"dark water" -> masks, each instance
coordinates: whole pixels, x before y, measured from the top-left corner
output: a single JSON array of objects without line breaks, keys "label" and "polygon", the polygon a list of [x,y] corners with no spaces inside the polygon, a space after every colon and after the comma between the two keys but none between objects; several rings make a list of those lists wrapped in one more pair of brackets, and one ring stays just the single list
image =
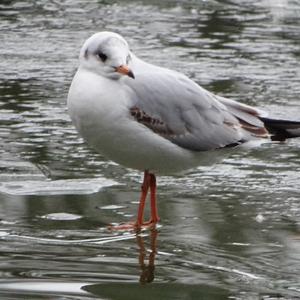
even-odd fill
[{"label": "dark water", "polygon": [[200,167],[183,176],[159,177],[159,206],[162,222],[157,231],[143,233],[137,236],[131,233],[108,232],[106,224],[131,220],[136,213],[141,174],[114,164],[89,149],[78,136],[70,122],[66,109],[66,96],[71,79],[76,69],[78,52],[84,40],[96,31],[107,30],[117,31],[127,38],[133,50],[145,60],[184,72],[203,86],[218,94],[261,107],[277,116],[299,119],[300,69],[300,2],[295,0],[120,1],[45,1],[19,1],[1,0],[0,8],[0,223],[0,299],[129,299],[300,299],[300,139],[283,144],[268,144],[246,153],[236,153],[213,167]]}]

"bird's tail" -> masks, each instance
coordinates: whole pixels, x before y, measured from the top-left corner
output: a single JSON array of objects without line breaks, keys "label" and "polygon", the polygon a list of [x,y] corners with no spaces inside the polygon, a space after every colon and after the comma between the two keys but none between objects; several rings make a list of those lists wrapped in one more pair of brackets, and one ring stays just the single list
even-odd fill
[{"label": "bird's tail", "polygon": [[286,120],[274,119],[263,117],[259,117],[260,119],[264,124],[266,128],[269,132],[271,135],[271,139],[274,141],[283,141],[289,138],[291,138],[300,137],[300,121],[294,121]]}]

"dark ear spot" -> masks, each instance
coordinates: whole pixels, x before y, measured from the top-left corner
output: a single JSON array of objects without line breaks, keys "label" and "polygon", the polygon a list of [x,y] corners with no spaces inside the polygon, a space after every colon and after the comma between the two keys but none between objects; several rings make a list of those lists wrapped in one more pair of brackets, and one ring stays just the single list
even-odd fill
[{"label": "dark ear spot", "polygon": [[84,58],[87,59],[88,57],[88,49],[86,49],[84,53]]}]

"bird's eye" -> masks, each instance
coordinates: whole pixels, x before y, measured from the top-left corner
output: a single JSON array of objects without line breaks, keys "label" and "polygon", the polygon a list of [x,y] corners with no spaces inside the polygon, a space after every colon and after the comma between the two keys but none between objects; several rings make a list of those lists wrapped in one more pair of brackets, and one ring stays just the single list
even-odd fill
[{"label": "bird's eye", "polygon": [[126,63],[127,65],[130,61],[131,59],[131,56],[129,54],[126,59]]},{"label": "bird's eye", "polygon": [[99,58],[103,61],[101,62],[105,62],[107,59],[107,55],[103,54],[105,53],[99,52],[98,54]]}]

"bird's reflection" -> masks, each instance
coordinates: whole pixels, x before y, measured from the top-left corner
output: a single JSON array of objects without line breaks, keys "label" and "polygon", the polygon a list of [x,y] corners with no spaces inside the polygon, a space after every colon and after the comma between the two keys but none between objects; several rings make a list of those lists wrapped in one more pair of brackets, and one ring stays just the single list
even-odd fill
[{"label": "bird's reflection", "polygon": [[[157,251],[157,242],[158,230],[154,229],[152,229],[149,236],[136,235],[136,239],[137,243],[139,252],[139,263],[141,270],[140,280],[139,280],[141,284],[145,284],[150,283],[154,280],[155,260],[155,258]],[[149,249],[147,249],[146,244],[147,241],[149,244]]]}]

